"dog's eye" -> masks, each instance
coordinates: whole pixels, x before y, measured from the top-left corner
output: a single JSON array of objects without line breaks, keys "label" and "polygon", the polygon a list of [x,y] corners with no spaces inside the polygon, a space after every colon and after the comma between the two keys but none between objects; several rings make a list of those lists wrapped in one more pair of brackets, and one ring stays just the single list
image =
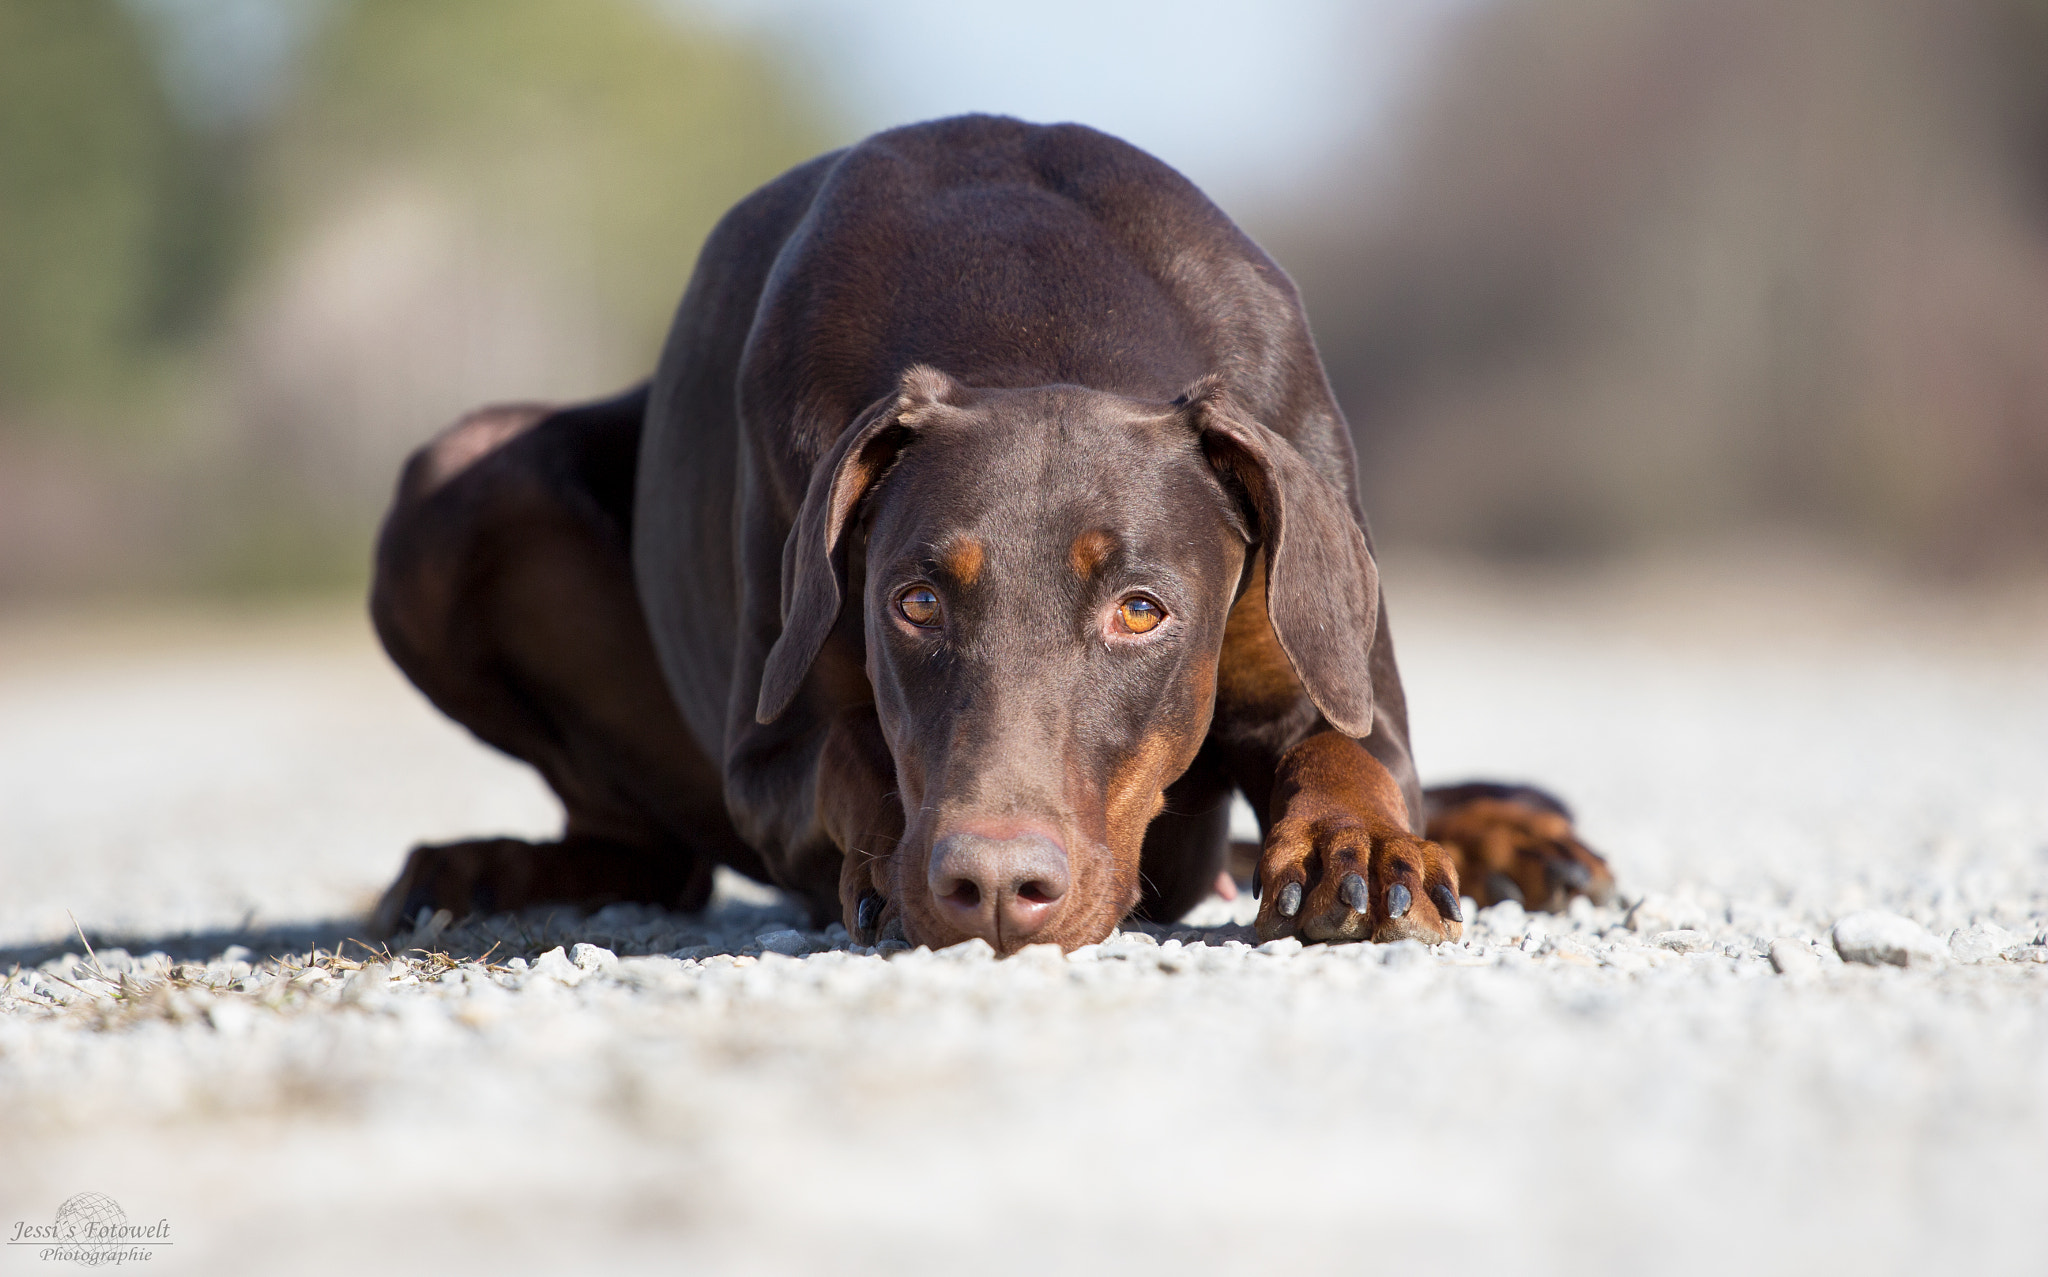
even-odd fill
[{"label": "dog's eye", "polygon": [[913,625],[929,628],[937,624],[939,613],[939,604],[936,594],[927,586],[911,586],[900,592],[896,599],[896,606],[900,614]]},{"label": "dog's eye", "polygon": [[1155,601],[1142,595],[1133,595],[1123,600],[1118,607],[1118,619],[1123,629],[1131,633],[1142,634],[1154,629],[1165,617],[1164,609]]}]

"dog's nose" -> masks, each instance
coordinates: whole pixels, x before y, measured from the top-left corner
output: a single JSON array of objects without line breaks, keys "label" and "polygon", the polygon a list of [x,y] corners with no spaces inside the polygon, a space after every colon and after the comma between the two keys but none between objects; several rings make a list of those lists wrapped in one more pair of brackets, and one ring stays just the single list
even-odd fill
[{"label": "dog's nose", "polygon": [[1048,925],[1071,885],[1065,851],[1052,839],[1035,833],[1000,840],[969,833],[954,833],[941,837],[934,845],[928,871],[928,885],[941,915],[956,928],[981,938],[1005,953],[1022,946]]}]

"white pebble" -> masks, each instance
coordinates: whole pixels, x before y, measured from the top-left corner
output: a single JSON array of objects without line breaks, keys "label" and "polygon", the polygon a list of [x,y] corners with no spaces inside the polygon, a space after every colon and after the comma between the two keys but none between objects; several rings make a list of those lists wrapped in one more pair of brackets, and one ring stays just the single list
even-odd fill
[{"label": "white pebble", "polygon": [[1657,947],[1681,953],[1703,952],[1714,947],[1711,938],[1703,931],[1692,929],[1678,929],[1658,933],[1653,941]]},{"label": "white pebble", "polygon": [[2020,943],[2019,938],[1997,924],[1987,921],[1980,921],[1967,928],[1957,930],[1950,935],[1948,944],[1951,957],[1957,962],[1974,964],[1999,961],[2007,950],[2017,947]]},{"label": "white pebble", "polygon": [[1629,912],[1626,925],[1637,933],[1653,935],[1678,930],[1703,930],[1708,922],[1705,909],[1696,902],[1685,898],[1653,894],[1642,898]]},{"label": "white pebble", "polygon": [[585,977],[586,972],[571,962],[564,950],[558,946],[543,953],[534,960],[531,969],[535,974],[554,979],[565,985],[574,986]]},{"label": "white pebble", "polygon": [[372,963],[359,968],[348,977],[344,985],[343,996],[350,1001],[359,1001],[366,997],[375,995],[384,991],[390,980],[390,967],[383,963]]},{"label": "white pebble", "polygon": [[1910,967],[1940,966],[1949,958],[1946,946],[1917,923],[1900,915],[1880,910],[1863,910],[1836,921],[1831,933],[1835,949],[1845,961],[1875,965]]},{"label": "white pebble", "polygon": [[572,964],[587,975],[614,970],[618,964],[618,957],[612,950],[588,943],[577,943],[570,952]]},{"label": "white pebble", "polygon": [[1779,975],[1794,979],[1808,978],[1818,972],[1819,960],[1807,943],[1801,940],[1782,938],[1771,942],[1768,952],[1770,962],[1773,968]]}]

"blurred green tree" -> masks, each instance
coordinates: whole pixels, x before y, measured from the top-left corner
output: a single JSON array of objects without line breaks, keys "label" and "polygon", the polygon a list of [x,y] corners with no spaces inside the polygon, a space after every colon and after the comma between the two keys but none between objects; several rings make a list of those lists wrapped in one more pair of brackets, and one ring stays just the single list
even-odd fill
[{"label": "blurred green tree", "polygon": [[143,33],[115,0],[11,0],[0,8],[0,411],[8,421],[60,405],[67,422],[93,418],[92,405],[129,381],[154,348],[201,323],[221,279],[216,220],[204,215],[215,189],[199,143],[178,121],[155,75]]},{"label": "blurred green tree", "polygon": [[[220,20],[241,18],[197,0],[6,0],[0,7],[0,592],[135,585],[274,588],[360,579],[369,533],[405,451],[464,408],[490,399],[595,395],[648,372],[705,233],[737,198],[827,144],[828,130],[764,44],[646,0],[296,0],[302,23],[262,94],[197,93],[249,81]],[[237,113],[190,109],[214,99],[245,103]]]},{"label": "blurred green tree", "polygon": [[502,235],[572,264],[603,309],[652,357],[704,236],[729,205],[766,179],[823,148],[826,133],[762,47],[703,28],[690,28],[636,0],[354,0],[320,41],[273,136],[273,215],[289,227],[367,182],[420,177],[461,200],[480,233]]},{"label": "blurred green tree", "polygon": [[591,397],[648,374],[703,237],[726,209],[760,183],[823,148],[824,132],[763,47],[633,0],[354,0],[335,9],[309,49],[256,154],[253,260],[225,342],[227,414],[240,454],[212,536],[224,578],[247,583],[360,572],[366,535],[406,452],[463,411],[489,401]]}]

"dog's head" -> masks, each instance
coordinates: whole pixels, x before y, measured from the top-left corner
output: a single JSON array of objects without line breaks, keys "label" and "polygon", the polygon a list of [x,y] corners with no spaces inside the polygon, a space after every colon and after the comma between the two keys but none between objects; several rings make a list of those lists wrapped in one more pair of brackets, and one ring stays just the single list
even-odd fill
[{"label": "dog's head", "polygon": [[[1370,646],[1378,591],[1373,563],[1345,499],[1283,439],[1243,414],[1212,378],[1169,405],[1067,386],[1019,390],[971,390],[926,367],[909,370],[897,391],[862,414],[818,466],[784,552],[782,633],[767,659],[757,714],[766,723],[785,711],[835,624],[847,586],[848,533],[862,527],[865,662],[907,822],[895,853],[872,867],[872,887],[912,942],[939,947],[979,935],[1003,952],[1046,941],[1070,948],[1104,938],[1139,899],[1140,844],[1169,784],[1189,766],[1209,729],[1226,623],[1254,551],[1265,555],[1267,617],[1295,673],[1331,725],[1359,737],[1371,726]],[[858,901],[847,900],[847,926],[860,935]]]}]

